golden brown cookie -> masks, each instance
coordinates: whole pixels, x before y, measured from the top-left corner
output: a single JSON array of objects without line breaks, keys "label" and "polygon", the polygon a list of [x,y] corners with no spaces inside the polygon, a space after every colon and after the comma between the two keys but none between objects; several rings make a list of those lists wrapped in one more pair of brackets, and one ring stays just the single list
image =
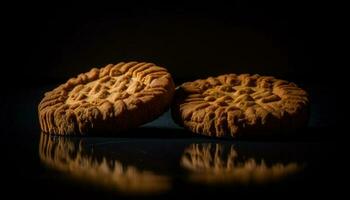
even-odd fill
[{"label": "golden brown cookie", "polygon": [[309,102],[307,93],[295,84],[269,76],[265,76],[244,74],[239,75],[233,74],[228,74],[215,77],[210,77],[204,80],[197,80],[193,82],[187,82],[178,87],[175,93],[175,97],[172,107],[172,114],[175,121],[193,132],[209,136],[224,137],[231,137],[256,135],[263,132],[265,133],[298,128],[306,125],[308,118],[308,106]]},{"label": "golden brown cookie", "polygon": [[47,93],[38,106],[40,125],[43,131],[51,134],[68,135],[77,135],[96,134],[115,133],[139,126],[154,119],[163,113],[169,105],[174,93],[174,84],[171,76],[166,69],[155,65],[154,63],[122,62],[115,65],[111,64],[99,69],[94,68],[89,71],[69,80],[55,89]]}]

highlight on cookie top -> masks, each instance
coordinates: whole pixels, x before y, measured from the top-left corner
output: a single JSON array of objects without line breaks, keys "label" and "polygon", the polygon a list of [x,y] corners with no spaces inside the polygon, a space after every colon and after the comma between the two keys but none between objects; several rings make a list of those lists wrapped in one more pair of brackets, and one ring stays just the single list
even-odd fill
[{"label": "highlight on cookie top", "polygon": [[134,166],[123,163],[119,161],[112,156],[108,156],[99,155],[93,151],[92,146],[84,145],[82,138],[60,137],[50,135],[42,133],[40,138],[39,149],[39,156],[42,162],[49,167],[64,173],[70,177],[85,183],[89,183],[105,189],[114,191],[129,195],[137,194],[136,195],[158,194],[168,191],[171,187],[171,182],[169,177],[164,175],[159,175],[151,171],[141,170]]},{"label": "highlight on cookie top", "polygon": [[160,115],[168,108],[174,93],[174,84],[171,75],[167,70],[152,63],[140,62],[121,62],[117,64],[110,64],[100,69],[94,68],[88,72],[80,74],[75,78],[71,78],[65,83],[45,94],[38,107],[40,125],[43,132],[61,135],[80,135],[108,133],[114,134],[125,130],[139,126],[156,118]]},{"label": "highlight on cookie top", "polygon": [[244,74],[239,75],[233,74],[226,74],[216,77],[212,77],[184,83],[177,88],[172,106],[172,114],[174,121],[192,132],[209,136],[234,138],[242,136],[248,136],[265,132],[265,133],[279,131],[282,133],[286,130],[290,130],[300,128],[307,125],[309,114],[309,103],[308,94],[303,89],[299,88],[296,84],[269,76],[265,76]]},{"label": "highlight on cookie top", "polygon": [[292,175],[294,175],[299,172],[304,168],[304,164],[302,164],[295,162],[284,163],[280,162],[275,162],[268,165],[263,159],[258,161],[255,157],[247,158],[242,162],[242,158],[246,155],[240,155],[240,152],[236,150],[233,144],[225,145],[218,143],[215,144],[211,143],[205,143],[201,144],[191,144],[184,152],[180,162],[181,166],[189,171],[189,180],[196,183],[207,184],[235,184],[239,185],[258,184],[263,184],[277,182]]}]

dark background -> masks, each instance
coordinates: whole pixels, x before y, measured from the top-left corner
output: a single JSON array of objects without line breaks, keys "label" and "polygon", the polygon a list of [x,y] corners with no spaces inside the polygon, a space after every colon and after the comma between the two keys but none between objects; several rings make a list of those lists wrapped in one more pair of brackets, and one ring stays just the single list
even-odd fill
[{"label": "dark background", "polygon": [[196,4],[192,3],[162,5],[158,3],[118,3],[106,5],[100,4],[54,4],[50,5],[40,4],[25,4],[5,14],[4,42],[6,46],[5,59],[10,61],[2,68],[3,94],[2,103],[4,112],[3,119],[14,126],[33,130],[32,124],[38,122],[34,119],[25,126],[18,126],[18,119],[27,122],[28,117],[23,117],[23,108],[18,107],[24,97],[32,102],[31,113],[42,97],[44,92],[52,89],[77,74],[88,71],[93,67],[102,67],[110,63],[135,60],[153,62],[168,69],[172,74],[176,84],[196,79],[227,73],[258,73],[262,75],[270,75],[296,82],[301,87],[309,92],[314,110],[310,125],[334,128],[345,125],[344,120],[345,113],[339,111],[343,103],[343,95],[346,90],[345,64],[339,62],[343,53],[339,53],[343,44],[341,37],[344,25],[340,17],[342,13],[339,5],[309,1],[300,3],[292,1],[274,2],[235,1],[231,4],[209,3]]},{"label": "dark background", "polygon": [[54,82],[59,82],[94,67],[127,60],[140,60],[151,61],[160,65],[167,67],[176,79],[199,77],[231,72],[242,73],[257,73],[302,79],[302,81],[331,79],[339,74],[341,67],[336,64],[332,56],[336,51],[335,46],[341,33],[339,22],[336,16],[337,12],[331,4],[311,2],[298,3],[293,1],[271,2],[238,1],[229,5],[216,3],[186,4],[169,5],[130,3],[119,3],[104,6],[92,4],[64,5],[23,5],[10,15],[6,20],[10,28],[11,38],[3,38],[13,45],[9,51],[15,54],[13,62],[16,67],[7,68],[12,72],[17,72],[17,79],[31,83]]},{"label": "dark background", "polygon": [[342,24],[338,16],[341,12],[332,4],[316,2],[296,2],[292,1],[272,2],[236,1],[229,5],[216,2],[192,4],[187,3],[163,5],[156,3],[137,3],[117,2],[111,5],[81,4],[21,4],[2,13],[5,56],[5,63],[2,69],[2,77],[3,92],[0,100],[1,106],[2,136],[1,145],[5,154],[5,163],[11,163],[5,170],[12,170],[15,178],[10,177],[11,186],[16,187],[16,180],[23,180],[22,186],[41,187],[47,183],[33,178],[41,170],[37,163],[38,161],[36,148],[39,132],[36,107],[45,92],[50,90],[71,77],[95,67],[101,67],[107,64],[131,60],[152,62],[165,67],[172,73],[175,83],[179,84],[184,81],[227,73],[258,73],[262,75],[272,75],[295,82],[309,92],[311,101],[311,114],[308,141],[315,140],[332,147],[330,157],[341,157],[338,142],[345,142],[345,134],[341,127],[345,127],[343,115],[338,109],[344,104],[341,96],[344,80],[343,65],[338,62],[341,54],[338,54]]}]

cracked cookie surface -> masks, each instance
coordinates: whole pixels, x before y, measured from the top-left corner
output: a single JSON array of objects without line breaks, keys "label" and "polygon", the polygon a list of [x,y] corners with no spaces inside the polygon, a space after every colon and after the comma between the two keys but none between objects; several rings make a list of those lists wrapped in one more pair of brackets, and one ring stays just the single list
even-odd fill
[{"label": "cracked cookie surface", "polygon": [[233,74],[227,74],[216,77],[212,77],[202,80],[197,80],[193,82],[187,82],[178,87],[176,91],[172,107],[172,116],[177,123],[196,133],[209,136],[224,137],[236,137],[242,135],[255,134],[262,131],[272,131],[285,130],[297,128],[304,126],[307,122],[308,118],[308,109],[309,101],[307,93],[295,84],[269,76],[265,76],[244,74],[239,75]]},{"label": "cracked cookie surface", "polygon": [[103,132],[114,133],[136,127],[154,119],[164,112],[169,105],[174,93],[174,84],[171,76],[166,69],[158,66],[152,63],[138,62],[122,62],[115,65],[111,64],[99,69],[93,68],[89,72],[80,74],[75,78],[73,78],[51,91],[46,93],[38,107],[40,124],[42,131],[52,134],[69,135],[99,134]]}]

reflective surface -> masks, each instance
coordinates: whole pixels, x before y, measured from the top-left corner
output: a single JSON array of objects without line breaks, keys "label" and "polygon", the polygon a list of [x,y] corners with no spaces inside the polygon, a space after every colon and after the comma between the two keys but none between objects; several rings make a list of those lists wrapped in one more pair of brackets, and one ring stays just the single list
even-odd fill
[{"label": "reflective surface", "polygon": [[94,148],[99,148],[102,144],[89,144],[82,139],[74,139],[62,137],[53,137],[42,133],[40,141],[39,154],[41,160],[48,166],[54,169],[56,169],[82,181],[88,181],[99,186],[105,187],[109,189],[115,189],[121,192],[130,193],[153,193],[164,192],[170,188],[170,184],[169,177],[157,174],[151,171],[141,170],[134,166],[119,161],[117,156],[111,156],[106,153],[96,153]]},{"label": "reflective surface", "polygon": [[227,188],[248,187],[261,187],[268,184],[279,184],[285,182],[290,182],[291,177],[295,177],[303,173],[308,166],[308,162],[305,156],[306,149],[313,146],[309,144],[291,144],[223,141],[204,138],[177,139],[167,138],[160,139],[124,138],[84,138],[52,136],[41,132],[39,147],[39,155],[43,164],[53,170],[59,172],[68,177],[68,181],[73,180],[97,188],[127,195],[143,195],[166,194],[174,190],[178,190],[184,187],[223,187]]},{"label": "reflective surface", "polygon": [[[11,99],[17,105],[11,116],[6,115],[3,119],[11,122],[2,133],[6,135],[0,139],[1,152],[5,155],[0,166],[3,175],[2,182],[6,183],[4,191],[13,197],[22,196],[47,199],[116,199],[120,197],[153,198],[166,199],[173,197],[182,199],[187,197],[195,199],[203,197],[225,198],[228,194],[231,198],[266,195],[282,197],[308,195],[312,197],[329,195],[336,196],[347,192],[347,185],[342,182],[347,180],[347,140],[340,137],[348,134],[334,126],[325,126],[335,116],[321,110],[328,107],[328,100],[312,106],[310,122],[309,127],[299,131],[295,138],[268,138],[237,140],[227,140],[203,137],[194,135],[175,125],[169,112],[152,122],[114,138],[100,137],[54,137],[40,133],[37,119],[36,106],[46,88],[41,90],[27,90]],[[314,102],[324,100],[320,96],[314,95]],[[3,110],[7,109],[6,102],[1,104]]]},{"label": "reflective surface", "polygon": [[185,168],[191,171],[190,180],[197,183],[217,184],[215,183],[227,184],[231,183],[238,184],[262,184],[274,181],[279,181],[288,176],[297,173],[303,169],[303,165],[292,161],[285,164],[275,159],[270,165],[266,164],[264,157],[260,160],[253,157],[243,159],[244,155],[235,149],[233,144],[207,143],[203,144],[192,144],[186,149],[181,160],[181,165]]}]

